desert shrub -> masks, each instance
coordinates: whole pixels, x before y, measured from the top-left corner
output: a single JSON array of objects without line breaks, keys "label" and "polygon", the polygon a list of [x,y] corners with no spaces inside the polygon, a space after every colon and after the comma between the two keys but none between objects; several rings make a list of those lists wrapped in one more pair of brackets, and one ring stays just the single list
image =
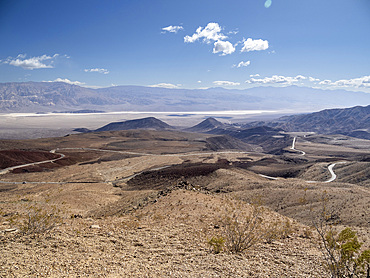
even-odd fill
[{"label": "desert shrub", "polygon": [[358,240],[356,233],[349,228],[345,228],[339,233],[332,230],[328,231],[325,236],[320,233],[325,254],[327,265],[332,277],[369,277],[370,271],[369,265],[370,263],[370,250],[365,250],[360,253],[361,244]]},{"label": "desert shrub", "polygon": [[42,206],[39,204],[34,203],[27,206],[25,215],[20,216],[19,225],[19,229],[22,235],[41,235],[51,231],[53,229],[59,224],[61,223],[61,210],[54,206],[47,204],[47,203]]},{"label": "desert shrub", "polygon": [[247,207],[245,202],[236,200],[228,200],[227,206],[224,208],[224,212],[221,217],[216,219],[217,226],[221,228],[217,235],[207,242],[212,247],[216,245],[216,240],[221,238],[224,240],[222,249],[218,249],[217,252],[221,252],[223,250],[235,253],[243,252],[257,244],[263,242],[271,243],[273,240],[285,238],[293,232],[292,222],[288,219],[284,220],[265,221],[262,216],[266,216],[266,209],[261,204],[260,198],[256,197],[254,202]]},{"label": "desert shrub", "polygon": [[270,243],[275,240],[281,239],[285,239],[286,238],[293,233],[294,230],[290,220],[286,219],[287,220],[283,221],[278,220],[268,223],[265,224],[263,228],[264,233],[263,236],[264,240],[268,243]]},{"label": "desert shrub", "polygon": [[306,238],[311,238],[313,237],[313,233],[311,228],[309,226],[307,229],[306,227],[303,231],[303,237]]},{"label": "desert shrub", "polygon": [[312,204],[308,204],[310,208],[312,223],[319,237],[318,246],[322,252],[325,259],[326,265],[332,278],[353,277],[370,277],[370,251],[369,249],[361,251],[362,244],[358,240],[356,233],[349,228],[345,228],[338,233],[334,226],[337,225],[338,213],[332,210],[328,209],[328,197],[326,191],[324,191],[319,201],[320,205],[318,210],[313,209]]},{"label": "desert shrub", "polygon": [[213,252],[217,254],[224,250],[225,239],[222,237],[213,236],[208,242],[208,243],[212,249]]},{"label": "desert shrub", "polygon": [[263,207],[258,204],[252,204],[249,212],[247,212],[240,207],[241,205],[239,202],[237,205],[238,207],[231,206],[227,211],[226,215],[222,218],[221,222],[224,230],[225,245],[228,251],[235,253],[243,252],[251,247],[257,243],[263,241],[265,235],[265,231],[262,225],[263,219],[260,217],[263,211]]}]

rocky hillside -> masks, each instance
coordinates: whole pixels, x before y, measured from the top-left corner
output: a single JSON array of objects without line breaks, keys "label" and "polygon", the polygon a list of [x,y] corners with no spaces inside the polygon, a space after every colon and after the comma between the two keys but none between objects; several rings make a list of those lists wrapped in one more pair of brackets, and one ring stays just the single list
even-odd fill
[{"label": "rocky hillside", "polygon": [[365,139],[370,139],[370,105],[364,107],[360,106],[344,109],[329,109],[314,113],[303,115],[297,115],[281,118],[278,124],[276,125],[288,131],[312,131],[323,134],[342,134]]},{"label": "rocky hillside", "polygon": [[214,134],[221,135],[225,135],[229,138],[233,138],[250,145],[260,146],[266,152],[272,152],[270,153],[280,152],[282,148],[288,146],[289,136],[285,135],[281,133],[282,129],[266,126],[248,127],[244,128],[236,127],[232,125],[222,123],[213,118],[209,118],[190,128],[186,129],[186,131],[195,132]]}]

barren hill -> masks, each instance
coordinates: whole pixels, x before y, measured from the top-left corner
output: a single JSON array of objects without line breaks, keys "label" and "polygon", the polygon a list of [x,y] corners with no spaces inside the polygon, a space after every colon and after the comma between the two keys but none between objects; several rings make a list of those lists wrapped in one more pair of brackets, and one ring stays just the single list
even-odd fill
[{"label": "barren hill", "polygon": [[108,124],[94,131],[97,131],[95,132],[106,131],[124,130],[137,129],[151,129],[156,130],[173,129],[173,127],[162,121],[153,117],[149,117],[145,118],[139,119],[125,121],[123,122],[116,122]]},{"label": "barren hill", "polygon": [[226,127],[226,125],[215,119],[211,117],[190,128],[185,129],[185,131],[193,132],[197,132],[204,133],[209,132],[217,128],[222,128]]}]

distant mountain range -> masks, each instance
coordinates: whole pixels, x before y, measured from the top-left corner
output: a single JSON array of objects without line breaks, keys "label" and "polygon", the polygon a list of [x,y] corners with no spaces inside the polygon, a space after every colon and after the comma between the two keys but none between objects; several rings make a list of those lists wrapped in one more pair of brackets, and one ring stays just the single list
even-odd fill
[{"label": "distant mountain range", "polygon": [[201,111],[244,110],[269,110],[316,111],[327,108],[338,108],[370,104],[370,94],[362,92],[354,92],[342,90],[324,90],[293,86],[285,87],[259,87],[243,90],[216,88],[190,90],[186,89],[172,89],[136,86],[119,86],[97,89],[92,89],[60,82],[25,82],[23,83],[0,83],[0,112],[56,112],[86,110],[111,111],[145,111],[170,112]]},{"label": "distant mountain range", "polygon": [[286,131],[310,131],[322,134],[341,134],[359,138],[368,139],[370,140],[370,105],[365,107],[359,106],[343,109],[328,109],[313,113],[308,114],[287,116],[278,119],[278,120],[270,122],[255,122],[242,125],[245,128],[264,125],[276,128],[280,128]]}]

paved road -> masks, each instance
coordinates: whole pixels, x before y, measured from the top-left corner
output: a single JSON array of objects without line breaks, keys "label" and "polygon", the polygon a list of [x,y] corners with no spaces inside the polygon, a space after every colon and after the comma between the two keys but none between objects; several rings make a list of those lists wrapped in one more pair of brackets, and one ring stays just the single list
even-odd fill
[{"label": "paved road", "polygon": [[336,164],[342,164],[347,162],[344,161],[342,162],[340,162],[334,163],[328,166],[328,169],[331,175],[331,178],[328,180],[324,182],[327,183],[334,181],[337,177],[338,176],[334,173],[333,169]]},{"label": "paved road", "polygon": [[[331,178],[326,181],[323,182],[327,183],[332,182],[335,180],[336,180],[337,176],[334,172],[333,169],[336,164],[348,163],[344,161],[341,162],[337,162],[329,165],[328,168],[329,171],[331,175]],[[297,139],[296,135],[293,139],[292,145],[290,149],[296,151],[301,152],[301,156],[307,154],[303,151],[295,149],[295,144]],[[279,179],[280,178],[259,174],[260,176],[268,179],[275,180]],[[321,181],[305,181],[308,183],[316,183]]]},{"label": "paved road", "polygon": [[293,139],[292,145],[290,149],[301,153],[301,155],[305,155],[306,153],[304,151],[295,149],[295,145],[297,137],[295,136]]}]

